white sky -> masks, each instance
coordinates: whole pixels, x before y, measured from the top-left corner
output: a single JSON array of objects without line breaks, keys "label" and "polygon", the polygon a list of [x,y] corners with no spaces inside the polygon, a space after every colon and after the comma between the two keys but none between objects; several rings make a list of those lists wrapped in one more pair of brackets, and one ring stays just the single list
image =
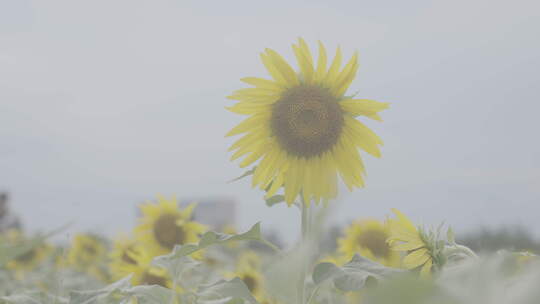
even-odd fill
[{"label": "white sky", "polygon": [[292,60],[291,44],[301,35],[314,47],[319,38],[333,51],[339,43],[348,55],[358,49],[362,66],[350,90],[359,92],[359,97],[391,102],[391,109],[382,114],[384,123],[367,122],[385,141],[382,160],[365,156],[368,171],[367,188],[350,193],[344,188],[333,220],[341,222],[363,216],[383,217],[395,206],[420,223],[435,224],[444,219],[460,232],[480,225],[523,224],[540,235],[540,167],[538,134],[540,57],[538,1],[298,1],[291,5],[290,1],[49,1],[0,0],[0,188],[12,192],[14,207],[31,229],[50,229],[75,220],[74,230],[93,230],[106,233],[129,230],[134,223],[134,205],[159,193],[181,197],[226,197],[238,200],[240,226],[246,228],[257,221],[288,234],[290,240],[297,233],[298,215],[295,209],[265,208],[261,192],[251,189],[247,180],[233,184],[225,182],[244,172],[228,159],[227,147],[234,141],[223,134],[243,118],[223,109],[232,103],[224,97],[241,86],[241,76],[267,76],[257,55],[267,47],[273,48]]}]

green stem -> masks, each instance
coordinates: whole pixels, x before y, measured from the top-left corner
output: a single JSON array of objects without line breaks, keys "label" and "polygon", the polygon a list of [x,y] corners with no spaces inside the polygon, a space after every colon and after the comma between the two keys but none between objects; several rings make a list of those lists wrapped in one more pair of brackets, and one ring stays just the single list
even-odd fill
[{"label": "green stem", "polygon": [[[301,218],[301,232],[302,234],[300,244],[301,244],[300,248],[301,250],[305,249],[308,243],[309,227],[309,209],[305,200],[304,200],[302,195],[300,195],[302,199]],[[305,294],[305,284],[307,273],[308,263],[308,259],[302,259],[302,263],[301,267],[300,276],[297,288],[298,294],[298,303],[302,304],[306,303]]]},{"label": "green stem", "polygon": [[276,246],[276,245],[265,239],[264,240],[263,238],[262,243],[266,245],[273,250],[278,254],[281,254],[282,253],[280,248]]}]

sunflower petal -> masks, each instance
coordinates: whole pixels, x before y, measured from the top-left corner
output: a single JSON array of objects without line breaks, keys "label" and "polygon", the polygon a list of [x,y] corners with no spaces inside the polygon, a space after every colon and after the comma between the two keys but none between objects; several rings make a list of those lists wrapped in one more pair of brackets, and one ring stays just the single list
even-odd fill
[{"label": "sunflower petal", "polygon": [[397,221],[398,225],[408,231],[413,233],[418,234],[418,231],[414,224],[401,212],[397,209],[393,208],[391,210],[397,217]]},{"label": "sunflower petal", "polygon": [[273,64],[271,60],[267,54],[263,53],[260,54],[261,59],[267,70],[274,80],[281,86],[288,87],[288,85],[284,77],[283,76]]},{"label": "sunflower petal", "polygon": [[423,266],[421,269],[420,274],[421,277],[425,278],[429,278],[431,275],[431,270],[433,263],[431,259],[429,259]]},{"label": "sunflower petal", "polygon": [[333,90],[336,96],[342,96],[348,87],[348,86],[355,76],[358,68],[358,53],[356,52],[336,78]]},{"label": "sunflower petal", "polygon": [[323,80],[326,74],[327,57],[326,50],[323,44],[320,41],[318,42],[319,46],[319,54],[316,72],[315,73],[315,83],[320,84]]},{"label": "sunflower petal", "polygon": [[270,114],[271,113],[260,113],[262,114],[254,115],[252,116],[247,118],[235,127],[229,131],[226,135],[226,137],[232,136],[240,134],[247,132],[261,124],[263,124],[268,121]]},{"label": "sunflower petal", "polygon": [[413,269],[420,266],[424,265],[426,262],[430,260],[430,256],[428,250],[424,248],[423,248],[416,250],[407,255],[403,260],[403,264],[405,268],[409,269]]},{"label": "sunflower petal", "polygon": [[266,51],[270,59],[286,81],[290,86],[297,86],[299,83],[297,76],[295,72],[285,60],[276,52],[270,49],[266,49]]},{"label": "sunflower petal", "polygon": [[336,49],[336,54],[328,71],[324,80],[324,83],[328,85],[331,88],[335,86],[335,81],[338,75],[339,69],[341,65],[342,56],[340,47],[338,46],[337,51]]},{"label": "sunflower petal", "polygon": [[379,102],[371,100],[363,99],[348,99],[346,100],[340,101],[340,105],[342,110],[354,116],[358,116],[362,115],[370,118],[376,120],[380,121],[381,120],[377,113],[388,108],[390,103]]},{"label": "sunflower petal", "polygon": [[282,91],[283,89],[284,88],[277,83],[273,81],[261,78],[253,77],[245,77],[240,80],[246,83],[254,86],[261,89],[265,89],[275,91],[278,93]]}]

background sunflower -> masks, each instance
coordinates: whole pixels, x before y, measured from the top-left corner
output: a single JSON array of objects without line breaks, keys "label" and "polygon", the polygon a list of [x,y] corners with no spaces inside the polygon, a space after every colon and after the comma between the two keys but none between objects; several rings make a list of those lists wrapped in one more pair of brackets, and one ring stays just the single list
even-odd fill
[{"label": "background sunflower", "polygon": [[345,229],[344,236],[338,239],[338,252],[345,257],[347,263],[354,254],[359,254],[367,258],[378,262],[384,265],[392,267],[399,267],[400,263],[400,256],[398,252],[392,250],[387,240],[390,236],[390,227],[385,223],[375,219],[364,219],[355,221]]},{"label": "background sunflower", "polygon": [[135,233],[138,241],[147,247],[151,255],[157,256],[167,254],[171,252],[174,246],[198,242],[200,233],[201,234],[207,230],[206,226],[191,220],[192,214],[196,204],[189,204],[185,209],[180,209],[175,199],[168,200],[161,196],[158,196],[158,203],[147,203],[140,206],[142,214],[139,225],[135,229]]}]

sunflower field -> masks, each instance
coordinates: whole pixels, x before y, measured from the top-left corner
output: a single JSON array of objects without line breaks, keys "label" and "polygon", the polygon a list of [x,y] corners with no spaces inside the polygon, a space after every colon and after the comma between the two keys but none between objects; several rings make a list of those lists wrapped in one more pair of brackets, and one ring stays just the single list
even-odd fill
[{"label": "sunflower field", "polygon": [[227,110],[244,118],[225,135],[237,137],[230,147],[231,157],[246,172],[236,179],[248,179],[261,193],[261,201],[268,205],[285,204],[297,213],[301,234],[296,244],[284,249],[265,237],[263,223],[254,223],[247,231],[238,231],[232,226],[216,231],[192,217],[198,203],[180,202],[174,197],[162,196],[140,205],[137,223],[130,233],[111,238],[91,233],[81,233],[71,236],[69,244],[57,244],[49,239],[63,229],[33,235],[16,228],[4,230],[0,236],[0,304],[63,303],[84,304],[99,303],[272,304],[328,304],[351,303],[386,304],[503,304],[540,304],[540,259],[534,252],[502,250],[479,254],[459,242],[450,225],[428,227],[411,221],[404,210],[390,209],[386,218],[359,217],[342,230],[331,250],[321,250],[328,210],[338,195],[341,182],[351,191],[365,186],[366,171],[361,152],[380,158],[382,139],[361,121],[365,119],[381,121],[390,104],[356,96],[349,88],[360,66],[356,52],[350,59],[344,58],[339,47],[332,55],[320,41],[315,52],[301,37],[292,46],[298,69],[293,68],[282,56],[271,48],[259,54],[268,76],[241,78],[248,87],[232,91]]}]

